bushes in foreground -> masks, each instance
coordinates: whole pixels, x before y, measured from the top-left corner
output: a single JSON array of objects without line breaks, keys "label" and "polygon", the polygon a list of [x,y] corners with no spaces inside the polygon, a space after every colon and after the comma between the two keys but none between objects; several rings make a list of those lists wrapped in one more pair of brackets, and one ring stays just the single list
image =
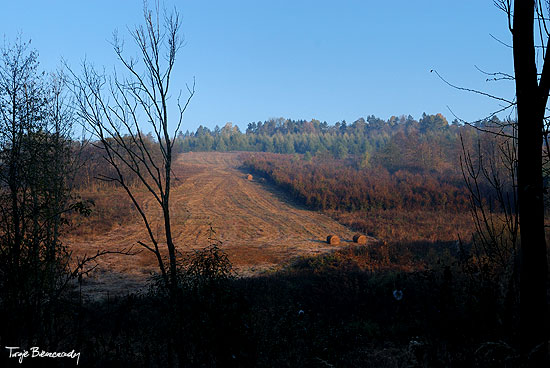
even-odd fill
[{"label": "bushes in foreground", "polygon": [[[81,351],[80,366],[89,367],[123,366],[142,367],[196,366],[209,367],[310,367],[325,366],[348,367],[364,366],[383,367],[462,366],[517,366],[521,363],[514,349],[515,312],[503,300],[498,287],[489,280],[480,283],[476,275],[465,272],[464,264],[468,262],[468,248],[458,249],[452,244],[423,242],[410,244],[381,244],[348,248],[318,257],[297,259],[277,273],[254,278],[235,278],[230,271],[230,263],[218,247],[212,246],[196,254],[181,267],[180,292],[176,301],[171,301],[158,285],[148,293],[81,305],[65,318],[69,333],[56,347]],[[55,363],[70,365],[75,362],[59,360]]]}]

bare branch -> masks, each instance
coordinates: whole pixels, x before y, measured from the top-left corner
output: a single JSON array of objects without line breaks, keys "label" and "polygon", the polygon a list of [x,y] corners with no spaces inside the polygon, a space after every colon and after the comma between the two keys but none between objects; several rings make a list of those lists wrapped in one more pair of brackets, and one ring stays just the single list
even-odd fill
[{"label": "bare branch", "polygon": [[433,72],[445,83],[451,87],[456,89],[458,90],[465,91],[481,95],[496,100],[504,102],[511,105],[515,104],[512,101],[496,96],[477,90],[457,86],[452,84],[443,78],[436,70],[432,69],[431,72]]}]

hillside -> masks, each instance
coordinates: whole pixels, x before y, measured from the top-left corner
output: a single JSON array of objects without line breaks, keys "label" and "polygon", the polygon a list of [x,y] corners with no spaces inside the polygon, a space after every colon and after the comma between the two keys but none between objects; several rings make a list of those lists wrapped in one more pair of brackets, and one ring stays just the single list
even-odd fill
[{"label": "hillside", "polygon": [[[296,256],[318,254],[335,248],[323,242],[328,234],[337,234],[343,241],[340,245],[347,245],[355,233],[323,214],[298,206],[280,191],[262,181],[246,179],[246,173],[239,169],[241,164],[236,153],[200,152],[189,152],[179,156],[174,169],[176,179],[172,194],[173,232],[179,251],[183,253],[207,246],[210,226],[215,230],[216,236],[240,275],[256,274],[274,268]],[[156,261],[146,250],[135,256],[115,255],[104,256],[83,287],[99,296],[107,293],[124,293],[140,287],[151,272],[156,270]],[[74,235],[67,239],[67,243],[77,255],[92,254],[101,249],[113,250],[131,246],[140,240],[146,241],[147,237],[139,218],[131,216],[102,234]],[[122,194],[112,201],[129,201]],[[154,209],[150,201],[143,196],[148,208]],[[125,211],[133,211],[131,207],[125,206]]]}]

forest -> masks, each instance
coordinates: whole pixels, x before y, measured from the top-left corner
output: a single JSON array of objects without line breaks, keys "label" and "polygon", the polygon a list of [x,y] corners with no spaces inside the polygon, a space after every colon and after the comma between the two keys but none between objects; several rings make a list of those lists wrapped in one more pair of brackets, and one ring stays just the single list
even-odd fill
[{"label": "forest", "polygon": [[[392,137],[399,132],[406,135],[412,132],[412,135],[425,140],[435,131],[444,130],[446,134],[440,137],[448,142],[458,137],[461,125],[456,119],[450,126],[442,114],[432,115],[425,115],[417,122],[412,116],[390,117],[387,121],[371,115],[367,119],[361,118],[350,124],[344,121],[337,122],[333,125],[313,119],[309,121],[297,121],[281,118],[273,119],[263,122],[255,122],[249,123],[245,133],[241,133],[238,127],[228,123],[222,128],[216,127],[212,130],[201,126],[193,133],[188,132],[178,134],[177,150],[180,152],[217,150],[215,151],[254,151],[290,154],[305,154],[309,156],[317,154],[327,154],[339,159],[343,159],[350,155],[362,155],[369,154],[386,146]],[[486,122],[479,122],[480,126]],[[429,161],[422,163],[428,165]],[[416,153],[410,152],[410,156]]]}]

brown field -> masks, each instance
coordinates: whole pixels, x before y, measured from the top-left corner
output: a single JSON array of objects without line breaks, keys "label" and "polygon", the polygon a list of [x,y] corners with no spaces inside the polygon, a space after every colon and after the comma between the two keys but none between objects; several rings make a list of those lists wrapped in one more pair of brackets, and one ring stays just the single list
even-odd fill
[{"label": "brown field", "polygon": [[[175,163],[174,171],[177,178],[171,193],[172,207],[173,236],[180,252],[184,253],[207,246],[210,226],[214,228],[216,238],[222,242],[222,248],[228,255],[239,275],[252,275],[275,269],[280,265],[296,256],[318,254],[336,248],[326,243],[327,235],[334,234],[341,238],[340,246],[351,245],[354,232],[327,216],[296,204],[283,193],[272,186],[255,179],[247,181],[247,173],[239,169],[240,163],[237,153],[200,152],[182,154]],[[123,192],[113,188],[87,189],[80,194],[84,198],[92,198],[96,203],[92,217],[71,232],[65,241],[77,256],[90,255],[100,250],[115,250],[134,246],[135,251],[140,248],[136,241],[147,241],[147,236],[142,223]],[[98,267],[85,282],[85,291],[101,296],[107,292],[118,294],[133,291],[142,286],[147,276],[157,270],[156,260],[147,250],[137,255],[106,255],[99,260]],[[152,199],[140,190],[138,195],[150,215],[155,216],[158,212]],[[162,228],[160,221],[154,221],[153,229],[160,233]]]}]

